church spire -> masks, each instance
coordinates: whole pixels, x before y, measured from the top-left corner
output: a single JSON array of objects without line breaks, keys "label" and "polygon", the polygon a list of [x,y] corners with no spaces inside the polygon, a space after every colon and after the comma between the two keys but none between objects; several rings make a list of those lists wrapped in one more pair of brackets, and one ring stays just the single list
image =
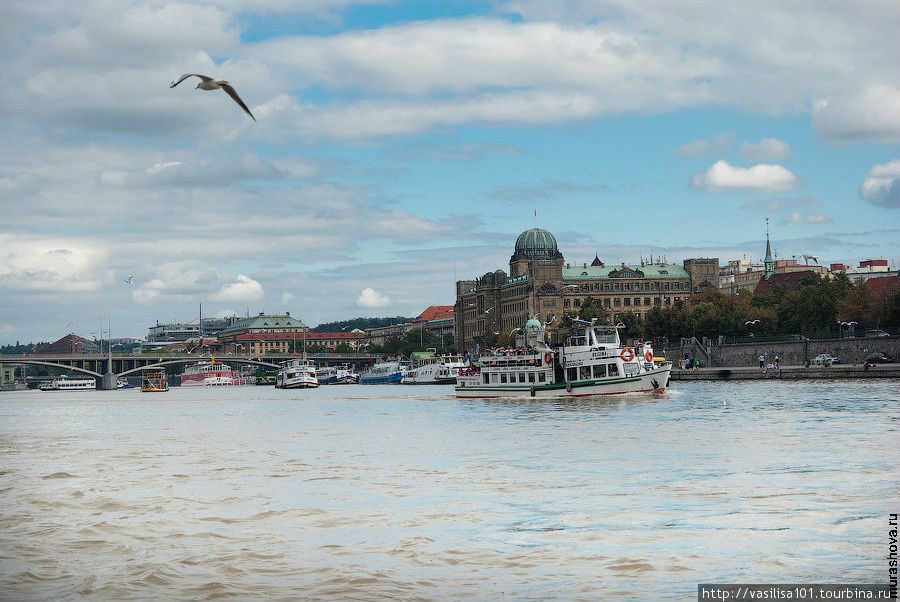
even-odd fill
[{"label": "church spire", "polygon": [[774,262],[771,250],[769,233],[768,218],[766,218],[766,253],[764,261],[764,279],[769,279],[774,273]]}]

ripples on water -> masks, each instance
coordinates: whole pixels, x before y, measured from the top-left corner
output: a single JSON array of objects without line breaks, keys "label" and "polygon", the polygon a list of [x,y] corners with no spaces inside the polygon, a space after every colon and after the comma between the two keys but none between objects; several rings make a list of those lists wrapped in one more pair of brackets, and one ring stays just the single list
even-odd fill
[{"label": "ripples on water", "polygon": [[106,598],[376,598],[517,597],[598,598],[693,597],[698,582],[880,582],[885,578],[886,513],[896,509],[898,401],[896,382],[679,383],[667,396],[568,401],[454,400],[449,387],[345,386],[302,392],[267,388],[181,389],[154,396],[139,391],[0,393],[0,593],[3,598],[93,597]]}]

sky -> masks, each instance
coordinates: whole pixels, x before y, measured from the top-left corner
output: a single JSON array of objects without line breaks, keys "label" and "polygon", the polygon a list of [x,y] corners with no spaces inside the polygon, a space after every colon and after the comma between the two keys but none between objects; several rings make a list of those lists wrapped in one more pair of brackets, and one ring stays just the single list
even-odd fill
[{"label": "sky", "polygon": [[[702,2],[695,0],[507,0],[485,1],[316,0],[128,1],[7,0],[0,5],[0,133],[0,344],[96,334],[100,315],[108,316],[112,337],[144,337],[150,324],[196,319],[202,302],[204,315],[289,312],[311,325],[359,316],[416,315],[429,305],[454,303],[454,282],[507,266],[517,234],[536,225],[553,232],[567,261],[637,262],[651,255],[676,263],[689,256],[762,259],[766,218],[779,257],[815,255],[824,263],[900,257],[900,3],[889,1]],[[201,73],[230,81],[257,118],[254,123],[223,91],[197,91],[195,77],[169,89],[182,73]]]}]

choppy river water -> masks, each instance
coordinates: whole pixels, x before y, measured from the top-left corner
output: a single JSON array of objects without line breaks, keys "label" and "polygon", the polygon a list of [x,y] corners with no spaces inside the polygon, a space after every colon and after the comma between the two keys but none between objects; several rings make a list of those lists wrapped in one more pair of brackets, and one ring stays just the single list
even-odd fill
[{"label": "choppy river water", "polygon": [[143,394],[136,390],[105,392],[20,392],[0,394],[0,598],[315,598],[695,598],[697,582],[886,582],[887,511],[898,511],[898,396],[896,382],[771,382],[679,383],[666,395],[559,401],[453,399],[451,387],[333,386],[311,391],[280,391],[266,387],[175,389],[166,394]]}]

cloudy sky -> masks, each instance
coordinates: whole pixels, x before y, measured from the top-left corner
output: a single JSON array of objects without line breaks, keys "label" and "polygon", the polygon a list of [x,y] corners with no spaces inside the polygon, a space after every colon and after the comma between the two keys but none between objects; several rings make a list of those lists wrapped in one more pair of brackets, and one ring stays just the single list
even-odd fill
[{"label": "cloudy sky", "polygon": [[[99,314],[110,314],[113,336],[143,336],[154,321],[190,320],[202,301],[205,314],[288,311],[312,324],[361,315],[415,315],[427,305],[453,303],[453,281],[505,265],[518,232],[536,223],[556,234],[567,260],[635,261],[652,253],[676,261],[688,256],[761,257],[766,216],[781,257],[811,253],[827,261],[852,262],[875,255],[898,261],[900,211],[900,5],[895,0],[851,2],[810,1],[745,3],[656,0],[481,1],[319,0],[125,1],[7,0],[0,5],[0,124],[0,344],[96,332]],[[186,71],[230,80],[259,120],[255,123],[223,93],[196,90],[192,79],[171,90],[167,84]]]}]

